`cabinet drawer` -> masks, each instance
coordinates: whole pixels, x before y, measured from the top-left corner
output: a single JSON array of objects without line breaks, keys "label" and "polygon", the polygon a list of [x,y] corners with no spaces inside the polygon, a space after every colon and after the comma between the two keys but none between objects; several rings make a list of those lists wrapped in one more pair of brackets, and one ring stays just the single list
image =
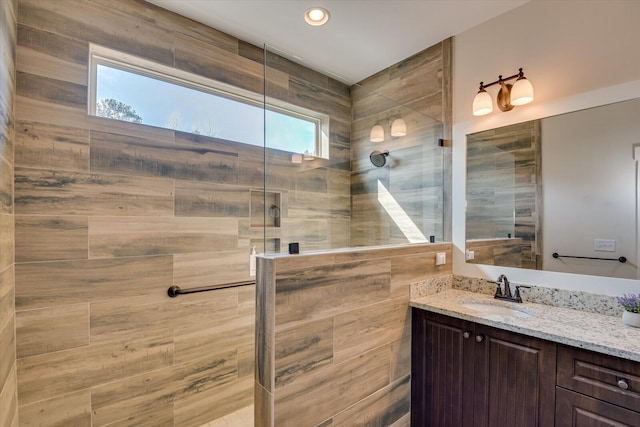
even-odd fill
[{"label": "cabinet drawer", "polygon": [[635,427],[640,426],[640,413],[628,410],[570,391],[557,387],[555,427],[576,427],[613,426],[618,427],[631,426]]},{"label": "cabinet drawer", "polygon": [[562,346],[558,349],[557,372],[557,385],[626,408],[636,411],[640,411],[640,363],[569,347]]}]

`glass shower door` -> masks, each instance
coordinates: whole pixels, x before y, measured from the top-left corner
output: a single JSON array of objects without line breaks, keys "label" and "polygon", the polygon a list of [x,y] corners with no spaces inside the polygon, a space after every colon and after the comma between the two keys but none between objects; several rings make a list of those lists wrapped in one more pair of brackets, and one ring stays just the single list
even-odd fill
[{"label": "glass shower door", "polygon": [[[368,84],[348,85],[291,60],[287,54],[267,46],[265,50],[265,135],[264,246],[267,253],[288,251],[288,243],[297,243],[301,251],[394,244],[421,243],[444,240],[444,171],[443,125],[420,110],[403,105],[377,92]],[[374,128],[381,133],[381,141],[371,135]]]}]

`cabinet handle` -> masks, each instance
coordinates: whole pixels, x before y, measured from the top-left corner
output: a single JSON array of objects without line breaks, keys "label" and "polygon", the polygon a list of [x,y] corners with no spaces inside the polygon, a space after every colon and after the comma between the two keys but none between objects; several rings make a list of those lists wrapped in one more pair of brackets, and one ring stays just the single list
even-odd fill
[{"label": "cabinet handle", "polygon": [[475,338],[476,342],[481,343],[484,339],[484,335],[480,334],[477,334]]},{"label": "cabinet handle", "polygon": [[466,339],[470,338],[471,334],[472,333],[468,331],[464,331],[463,334],[463,338]]},{"label": "cabinet handle", "polygon": [[629,389],[629,385],[626,379],[620,378],[622,379],[618,379],[617,384],[619,388],[623,390],[627,390]]}]

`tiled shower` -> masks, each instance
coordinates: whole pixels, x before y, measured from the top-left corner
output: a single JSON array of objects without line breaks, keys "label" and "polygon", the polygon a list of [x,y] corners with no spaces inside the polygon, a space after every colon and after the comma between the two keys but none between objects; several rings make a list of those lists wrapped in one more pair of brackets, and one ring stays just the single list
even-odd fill
[{"label": "tiled shower", "polygon": [[[0,362],[1,401],[6,423],[28,425],[46,420],[47,425],[202,425],[253,403],[255,288],[246,286],[168,299],[166,289],[174,283],[184,288],[249,280],[249,248],[257,246],[259,252],[286,252],[288,242],[299,242],[303,251],[359,246],[407,243],[406,221],[416,225],[424,239],[446,240],[447,149],[437,141],[448,136],[450,87],[450,41],[445,41],[352,86],[220,32],[141,1],[120,0],[117,9],[109,0],[3,1],[6,21],[16,20],[16,85],[1,89],[5,118],[15,92],[14,120],[4,120],[2,184],[3,201],[0,293],[3,348],[16,348],[16,355],[3,352]],[[327,114],[328,158],[317,157],[294,164],[291,153],[178,131],[87,115],[89,50],[93,43],[266,96],[267,106],[273,99]],[[387,129],[398,116],[407,121],[408,136],[370,143],[369,130],[378,123]],[[388,165],[379,169],[370,163],[370,152],[389,149]],[[278,205],[278,222],[270,220],[268,207]],[[11,46],[11,32],[3,34],[2,42]],[[380,200],[381,191],[386,191],[390,205]],[[10,64],[2,75],[11,75]]]}]

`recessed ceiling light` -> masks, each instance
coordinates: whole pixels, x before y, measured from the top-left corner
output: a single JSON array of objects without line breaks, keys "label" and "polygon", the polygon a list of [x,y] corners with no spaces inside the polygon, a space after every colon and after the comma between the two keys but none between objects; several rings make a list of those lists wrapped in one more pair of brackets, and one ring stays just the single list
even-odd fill
[{"label": "recessed ceiling light", "polygon": [[330,16],[329,11],[325,9],[320,7],[314,7],[307,10],[304,17],[306,22],[310,25],[315,26],[319,26],[323,25],[328,22]]}]

